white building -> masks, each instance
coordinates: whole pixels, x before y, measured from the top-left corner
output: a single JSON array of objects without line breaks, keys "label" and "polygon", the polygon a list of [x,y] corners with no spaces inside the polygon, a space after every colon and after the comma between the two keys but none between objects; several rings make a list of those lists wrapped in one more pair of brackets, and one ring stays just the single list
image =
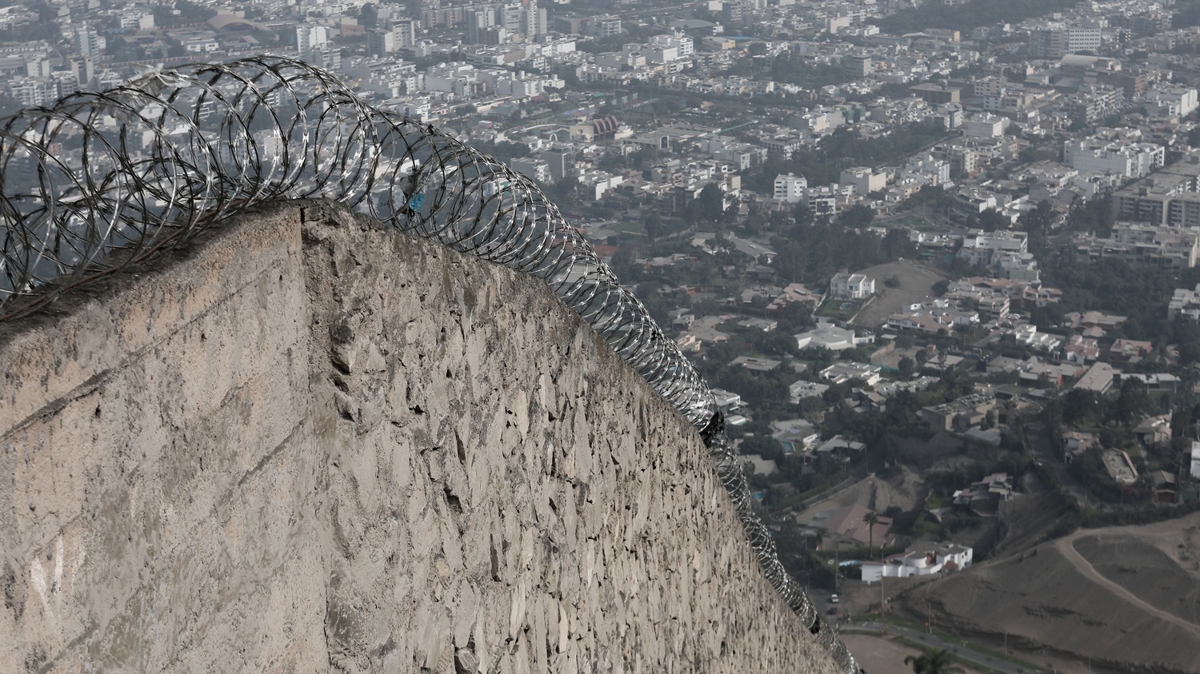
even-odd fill
[{"label": "white building", "polygon": [[93,29],[86,23],[76,28],[73,44],[76,51],[81,55],[87,58],[96,59],[103,55],[106,48],[106,38]]},{"label": "white building", "polygon": [[539,158],[527,157],[522,157],[511,159],[510,165],[513,170],[526,176],[543,185],[551,184],[553,180],[548,162]]},{"label": "white building", "polygon": [[1185,288],[1178,288],[1174,290],[1173,297],[1168,304],[1168,319],[1184,318],[1194,321],[1200,321],[1200,283],[1195,290],[1189,290]]},{"label": "white building", "polygon": [[839,185],[844,186],[848,185],[852,187],[854,194],[862,196],[883,190],[887,183],[887,176],[883,173],[877,173],[869,167],[855,167],[841,171]]},{"label": "white building", "polygon": [[1083,173],[1090,172],[1102,174],[1111,174],[1127,178],[1142,178],[1164,165],[1165,158],[1165,150],[1162,146],[1150,143],[1123,143],[1089,139],[1064,141],[1064,163]]},{"label": "white building", "polygon": [[937,158],[931,154],[914,156],[908,159],[902,173],[902,178],[912,178],[923,184],[935,186],[945,185],[950,182],[950,166],[948,161]]},{"label": "white building", "polygon": [[673,35],[657,35],[650,38],[649,44],[653,47],[674,50],[677,59],[685,59],[691,57],[694,52],[694,39],[688,35],[682,34],[675,34]]},{"label": "white building", "polygon": [[787,175],[779,174],[774,181],[774,199],[792,204],[797,203],[804,199],[807,191],[807,179],[803,176],[797,176],[793,173],[788,173]]},{"label": "white building", "polygon": [[828,385],[803,380],[799,380],[789,386],[789,396],[792,403],[797,404],[803,399],[811,397],[816,397],[820,396],[829,389]]},{"label": "white building", "polygon": [[876,339],[872,333],[861,337],[852,330],[838,327],[832,323],[823,320],[812,330],[795,335],[798,351],[807,348],[824,348],[834,351],[839,351],[853,348],[873,343]]},{"label": "white building", "polygon": [[988,113],[981,115],[976,115],[967,120],[964,130],[964,136],[980,138],[994,138],[1002,136],[1010,123],[1009,118],[1001,117]]},{"label": "white building", "polygon": [[1093,26],[1075,26],[1059,24],[1052,24],[1030,32],[1028,46],[1032,56],[1036,58],[1056,58],[1085,51],[1095,53],[1099,51],[1102,43],[1102,28]]},{"label": "white building", "polygon": [[963,244],[958,253],[958,257],[967,260],[970,265],[990,265],[1004,254],[1023,254],[1028,252],[1027,235],[1023,232],[1012,232],[999,231],[989,233],[963,237]]},{"label": "white building", "polygon": [[853,379],[863,380],[867,386],[873,386],[881,380],[881,368],[875,365],[846,361],[839,361],[821,370],[819,374],[822,378],[837,384],[846,383]]},{"label": "white building", "polygon": [[846,272],[841,272],[833,276],[830,282],[830,295],[835,298],[850,299],[863,299],[875,293],[875,280],[861,274],[853,274]]},{"label": "white building", "polygon": [[301,55],[307,54],[310,49],[324,46],[329,42],[328,31],[327,27],[318,25],[303,24],[296,26],[297,50]]},{"label": "white building", "polygon": [[711,392],[714,398],[714,402],[721,411],[726,413],[740,409],[744,403],[741,395],[721,389],[713,388]]},{"label": "white building", "polygon": [[931,575],[938,573],[961,570],[971,566],[973,559],[973,548],[950,543],[937,543],[930,548],[913,550],[889,557],[881,562],[866,562],[861,565],[862,580],[867,583],[879,582],[883,577],[896,578]]},{"label": "white building", "polygon": [[1156,106],[1160,114],[1183,117],[1188,115],[1200,108],[1200,98],[1196,89],[1189,87],[1158,87],[1144,93],[1143,100]]}]

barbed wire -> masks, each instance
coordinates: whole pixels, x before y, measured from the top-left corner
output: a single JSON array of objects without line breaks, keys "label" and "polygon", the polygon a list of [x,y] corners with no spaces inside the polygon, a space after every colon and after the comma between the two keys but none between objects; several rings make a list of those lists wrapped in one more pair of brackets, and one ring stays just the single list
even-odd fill
[{"label": "barbed wire", "polygon": [[51,107],[24,109],[0,125],[0,321],[36,311],[66,290],[152,259],[221,220],[273,199],[324,198],[339,201],[394,228],[540,278],[700,432],[768,581],[846,672],[858,672],[856,663],[779,560],[772,537],[755,510],[743,469],[730,444],[710,389],[677,347],[533,181],[427,125],[366,105],[331,75],[301,62],[277,57],[257,57],[224,64],[197,64],[146,74],[110,91],[68,95]]}]

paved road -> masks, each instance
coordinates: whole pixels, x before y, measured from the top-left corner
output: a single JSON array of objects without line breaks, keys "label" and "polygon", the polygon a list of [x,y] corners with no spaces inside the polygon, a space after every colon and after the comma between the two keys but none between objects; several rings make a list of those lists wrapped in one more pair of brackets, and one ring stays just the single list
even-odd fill
[{"label": "paved road", "polygon": [[948,650],[964,660],[992,670],[1012,674],[1030,673],[1030,669],[1006,660],[999,659],[972,649],[961,642],[944,640],[937,636],[928,634],[919,630],[895,625],[866,622],[860,623],[843,624],[842,629],[847,630],[899,635],[917,643],[933,648]]}]

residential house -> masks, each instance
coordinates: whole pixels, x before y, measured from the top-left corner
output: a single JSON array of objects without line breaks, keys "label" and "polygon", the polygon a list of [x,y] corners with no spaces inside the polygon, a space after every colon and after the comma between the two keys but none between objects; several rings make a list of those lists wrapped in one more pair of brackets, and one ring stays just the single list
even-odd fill
[{"label": "residential house", "polygon": [[1174,289],[1174,295],[1168,305],[1168,319],[1184,318],[1193,321],[1200,321],[1200,284],[1197,285],[1195,290],[1181,289]]},{"label": "residential house", "polygon": [[821,319],[814,329],[795,335],[797,342],[797,349],[802,350],[809,347],[818,348],[823,348],[833,351],[839,351],[853,348],[873,343],[876,339],[873,334],[858,335],[854,330],[839,327],[831,322]]},{"label": "residential house", "polygon": [[1081,365],[1093,362],[1099,357],[1100,352],[1100,348],[1097,340],[1074,334],[1069,337],[1066,344],[1063,348],[1063,353],[1064,359],[1068,362]]},{"label": "residential house", "polygon": [[1174,504],[1178,501],[1177,483],[1177,479],[1175,475],[1162,470],[1158,470],[1150,473],[1149,477],[1152,488],[1152,502],[1163,504]]},{"label": "residential house", "polygon": [[785,446],[785,453],[789,454],[798,449],[804,450],[816,445],[820,436],[813,424],[803,419],[789,419],[771,422],[772,436]]},{"label": "residential house", "polygon": [[820,371],[819,376],[836,384],[845,383],[853,379],[858,379],[870,386],[874,386],[882,379],[880,366],[846,361],[839,361]]},{"label": "residential house", "polygon": [[1096,436],[1092,433],[1072,430],[1063,433],[1062,438],[1064,457],[1064,463],[1069,464],[1073,462],[1075,458],[1081,455],[1085,452],[1097,442]]},{"label": "residential house", "polygon": [[994,409],[996,405],[994,396],[983,394],[972,394],[941,405],[923,407],[919,413],[920,418],[930,429],[944,431],[956,430],[964,431],[972,427],[977,426],[985,420],[987,413]]},{"label": "residential house", "polygon": [[740,366],[749,370],[761,372],[770,372],[777,368],[781,365],[781,361],[777,360],[743,356],[737,358],[730,362],[730,366]]},{"label": "residential house", "polygon": [[853,274],[846,272],[841,272],[833,276],[830,282],[830,295],[835,298],[844,299],[861,299],[871,296],[875,291],[875,280],[861,274]]},{"label": "residential house", "polygon": [[999,503],[1008,501],[1013,498],[1013,491],[1012,478],[1006,473],[996,473],[987,476],[964,489],[955,491],[953,495],[954,507],[972,512],[977,515],[984,517],[993,517],[999,515]]},{"label": "residential house", "polygon": [[733,393],[722,389],[714,388],[711,391],[717,408],[723,413],[727,414],[739,410],[745,403],[739,394]]},{"label": "residential house", "polygon": [[801,399],[820,396],[829,389],[828,385],[802,380],[798,380],[789,386],[789,396],[792,404],[797,404]]},{"label": "residential house", "polygon": [[1171,439],[1171,420],[1172,414],[1168,414],[1148,417],[1144,419],[1135,427],[1133,432],[1138,443],[1144,448],[1167,444]]},{"label": "residential house", "polygon": [[1124,339],[1116,339],[1109,350],[1110,359],[1116,362],[1136,362],[1151,352],[1153,348],[1152,342],[1144,341]]},{"label": "residential house", "polygon": [[1108,449],[1102,455],[1103,464],[1107,472],[1112,479],[1120,484],[1129,485],[1136,483],[1138,476],[1137,470],[1128,454],[1122,450]]},{"label": "residential house", "polygon": [[774,473],[778,472],[778,466],[776,461],[767,459],[760,455],[756,454],[738,455],[738,460],[747,466],[747,473],[768,476]]},{"label": "residential house", "polygon": [[943,542],[906,551],[900,554],[891,556],[880,562],[866,562],[861,565],[862,580],[869,584],[880,580],[885,577],[905,578],[915,576],[931,575],[943,572],[952,572],[968,568],[973,563],[973,548],[947,542]]},{"label": "residential house", "polygon": [[849,440],[840,435],[836,435],[822,443],[814,449],[818,453],[824,453],[828,454],[843,450],[847,450],[855,452],[860,452],[866,448],[866,444],[856,441]]},{"label": "residential house", "polygon": [[1111,390],[1115,378],[1121,372],[1107,363],[1099,362],[1093,364],[1075,384],[1073,388],[1088,391],[1095,394],[1103,394]]}]

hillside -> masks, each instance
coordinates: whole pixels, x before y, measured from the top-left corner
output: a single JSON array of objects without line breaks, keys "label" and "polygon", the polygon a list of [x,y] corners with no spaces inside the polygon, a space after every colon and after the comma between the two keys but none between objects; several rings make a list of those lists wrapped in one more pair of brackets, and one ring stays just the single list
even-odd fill
[{"label": "hillside", "polygon": [[905,600],[905,607],[914,616],[924,617],[927,599],[932,606],[935,624],[949,625],[958,631],[998,643],[1006,631],[1010,644],[1027,651],[1043,650],[1070,655],[1122,671],[1200,672],[1200,513],[1183,518],[1151,525],[1083,530],[1020,554],[985,563],[914,590]]}]

